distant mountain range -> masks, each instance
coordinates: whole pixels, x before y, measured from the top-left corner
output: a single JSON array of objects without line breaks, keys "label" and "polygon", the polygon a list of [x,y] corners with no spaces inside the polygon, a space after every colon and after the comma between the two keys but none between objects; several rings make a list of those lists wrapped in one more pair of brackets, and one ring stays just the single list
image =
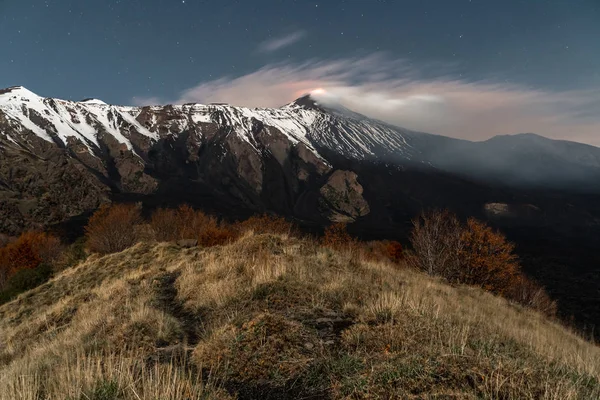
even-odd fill
[{"label": "distant mountain range", "polygon": [[322,104],[308,95],[280,108],[266,109],[236,107],[223,104],[195,104],[137,107],[112,106],[94,98],[76,102],[40,97],[21,86],[0,90],[0,231],[14,233],[24,228],[59,222],[91,210],[114,196],[146,196],[157,201],[183,201],[231,212],[274,211],[309,221],[393,220],[399,212],[405,218],[420,207],[453,205],[469,214],[505,214],[511,210],[527,210],[527,215],[540,214],[540,205],[528,203],[530,195],[521,198],[523,191],[542,190],[594,193],[600,192],[600,148],[572,142],[552,140],[532,134],[496,137],[483,142],[472,142],[411,131],[368,118],[337,105]]}]

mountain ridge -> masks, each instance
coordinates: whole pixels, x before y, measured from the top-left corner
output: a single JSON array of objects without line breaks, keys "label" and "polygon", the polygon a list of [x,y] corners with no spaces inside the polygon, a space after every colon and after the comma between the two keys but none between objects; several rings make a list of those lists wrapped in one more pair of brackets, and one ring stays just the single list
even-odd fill
[{"label": "mountain ridge", "polygon": [[[312,221],[336,220],[350,222],[369,216],[375,208],[366,206],[365,192],[377,200],[386,185],[370,188],[378,177],[399,171],[424,173],[425,185],[433,185],[432,176],[448,176],[443,181],[468,187],[465,193],[478,191],[481,204],[503,202],[503,198],[484,188],[491,185],[509,194],[516,190],[543,189],[600,192],[600,148],[566,141],[557,141],[532,134],[497,136],[481,143],[407,130],[354,112],[325,98],[308,94],[278,108],[251,108],[217,104],[197,104],[154,106],[114,106],[92,97],[78,102],[42,97],[21,86],[0,90],[0,151],[9,163],[0,163],[0,181],[4,189],[0,207],[17,215],[16,219],[5,212],[11,231],[31,220],[43,223],[56,222],[109,200],[115,194],[152,195],[190,200],[187,192],[237,208],[258,211],[273,211]],[[60,181],[59,192],[72,191],[79,182],[87,189],[80,195],[87,207],[51,199],[42,202],[43,177],[51,182]],[[69,171],[48,178],[48,160],[53,160]],[[411,197],[414,190],[422,191],[415,183],[406,187],[403,196]],[[438,203],[428,194],[420,202],[424,205]],[[74,183],[64,182],[63,176],[76,176]],[[56,216],[48,208],[63,208]],[[380,171],[370,176],[366,170]],[[433,187],[427,191],[434,193],[440,190]]]}]

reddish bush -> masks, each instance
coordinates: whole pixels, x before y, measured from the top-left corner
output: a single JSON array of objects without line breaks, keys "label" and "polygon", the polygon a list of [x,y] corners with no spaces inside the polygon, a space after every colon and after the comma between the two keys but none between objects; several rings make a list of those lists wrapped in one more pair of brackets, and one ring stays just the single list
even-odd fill
[{"label": "reddish bush", "polygon": [[210,247],[227,244],[236,240],[238,236],[238,232],[230,226],[214,222],[205,225],[200,231],[198,239],[198,245],[206,247]]},{"label": "reddish bush", "polygon": [[321,240],[322,245],[335,249],[351,248],[355,246],[355,241],[350,235],[347,231],[347,225],[344,223],[334,223],[329,226],[325,229],[324,234]]},{"label": "reddish bush", "polygon": [[557,303],[551,299],[542,286],[522,275],[519,275],[508,290],[506,294],[508,298],[517,302],[525,306],[533,308],[549,316],[554,317],[557,313]]},{"label": "reddish bush", "polygon": [[389,259],[393,262],[398,263],[402,260],[404,259],[404,254],[402,244],[396,241],[390,241],[386,243],[386,254]]},{"label": "reddish bush", "polygon": [[489,227],[484,223],[471,217],[462,231],[460,242],[458,268],[451,272],[451,279],[463,283],[480,286],[489,291],[500,294],[505,294],[516,281],[520,274],[520,267],[517,256],[514,252],[514,245],[506,240],[505,236]]},{"label": "reddish bush", "polygon": [[139,226],[143,221],[140,213],[140,209],[139,205],[125,204],[117,204],[110,206],[103,206],[93,214],[85,228],[86,244],[90,251],[105,254],[123,251],[127,248],[135,244],[139,238]]},{"label": "reddish bush", "polygon": [[520,265],[512,243],[508,242],[503,234],[492,229],[484,223],[473,218],[467,220],[466,224],[461,224],[455,216],[447,211],[434,211],[421,215],[417,220],[413,221],[414,227],[411,238],[414,251],[409,258],[409,262],[431,274],[440,275],[452,282],[479,286],[494,293],[499,294],[551,315],[556,312],[556,306],[542,287],[528,280],[522,275]]},{"label": "reddish bush", "polygon": [[195,238],[203,227],[215,223],[214,217],[209,216],[198,210],[195,210],[187,205],[183,205],[177,208],[175,222],[177,227],[177,231],[179,236],[178,239],[182,239]]},{"label": "reddish bush", "polygon": [[189,239],[196,238],[200,232],[204,227],[215,223],[214,218],[209,216],[200,211],[194,209],[187,205],[183,205],[176,209],[157,209],[152,215],[150,223],[155,235],[156,240],[161,241],[174,241],[184,239]]},{"label": "reddish bush", "polygon": [[152,213],[150,224],[156,240],[162,242],[174,241],[180,239],[178,232],[178,227],[176,221],[176,210],[159,208]]},{"label": "reddish bush", "polygon": [[27,269],[36,269],[41,263],[52,264],[57,260],[61,253],[61,245],[59,239],[51,235],[41,232],[26,232],[13,242],[8,243],[7,245],[0,249],[0,287],[2,287],[9,278],[19,271]]},{"label": "reddish bush", "polygon": [[297,227],[291,222],[282,217],[264,214],[259,216],[253,216],[239,224],[240,229],[243,231],[253,231],[259,234],[267,233],[276,234],[295,236],[299,234]]},{"label": "reddish bush", "polygon": [[358,251],[360,248],[360,253],[366,260],[379,262],[388,261],[395,263],[400,263],[404,258],[403,250],[402,246],[399,242],[387,240],[379,240],[381,241],[360,242],[354,241],[354,242]]},{"label": "reddish bush", "polygon": [[175,241],[185,239],[193,239],[197,238],[199,246],[209,247],[226,244],[236,239],[238,235],[236,230],[231,226],[218,222],[216,218],[209,216],[198,210],[195,210],[187,205],[183,205],[176,209],[158,209],[152,214],[151,221],[151,226],[154,232],[156,240],[161,241]]}]

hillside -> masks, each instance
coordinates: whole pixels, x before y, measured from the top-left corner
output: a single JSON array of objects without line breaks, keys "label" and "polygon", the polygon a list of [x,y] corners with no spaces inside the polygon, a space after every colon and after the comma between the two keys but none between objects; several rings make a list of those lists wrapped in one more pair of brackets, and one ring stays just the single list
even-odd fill
[{"label": "hillside", "polygon": [[314,240],[250,232],[232,244],[207,248],[182,248],[173,244],[146,242],[114,255],[92,257],[0,308],[0,399],[111,399],[350,398],[587,399],[600,398],[600,349],[537,313],[470,286],[453,287],[401,265],[370,261],[357,252],[339,252],[319,246]]}]

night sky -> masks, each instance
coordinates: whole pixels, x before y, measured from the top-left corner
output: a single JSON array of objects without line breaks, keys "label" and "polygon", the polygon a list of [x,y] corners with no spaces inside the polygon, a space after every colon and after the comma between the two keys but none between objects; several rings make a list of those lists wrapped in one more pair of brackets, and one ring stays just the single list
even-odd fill
[{"label": "night sky", "polygon": [[83,0],[0,0],[0,88],[20,84],[43,96],[76,100],[92,96],[114,104],[166,103],[188,101],[223,101],[246,106],[274,106],[290,101],[300,93],[322,87],[339,100],[361,112],[411,128],[479,140],[495,134],[534,131],[541,134],[598,144],[600,135],[600,0],[511,0],[319,1]]}]

